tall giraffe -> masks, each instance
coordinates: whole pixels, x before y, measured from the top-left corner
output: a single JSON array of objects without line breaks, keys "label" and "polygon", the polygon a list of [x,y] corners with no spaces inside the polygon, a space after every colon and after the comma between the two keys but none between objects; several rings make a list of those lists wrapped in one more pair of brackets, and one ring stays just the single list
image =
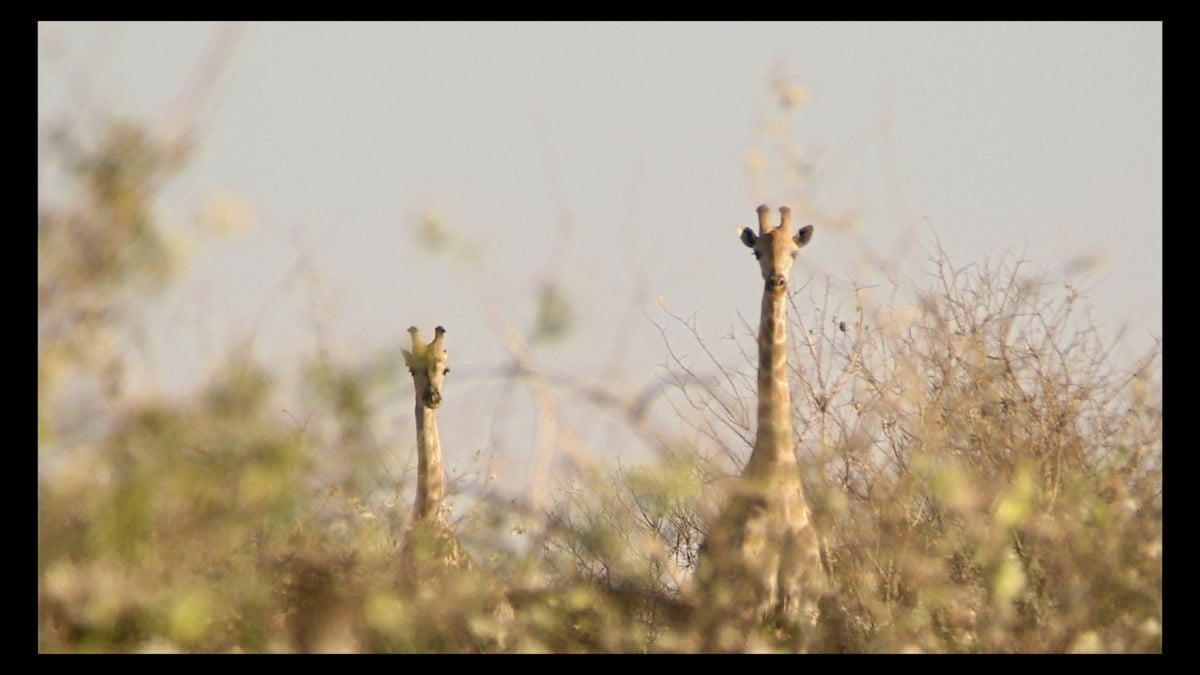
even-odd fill
[{"label": "tall giraffe", "polygon": [[786,317],[788,277],[796,254],[812,238],[813,226],[807,225],[793,234],[789,207],[780,206],[781,226],[772,228],[768,221],[769,207],[758,206],[759,233],[746,226],[739,236],[758,260],[764,282],[758,339],[757,426],[753,451],[701,549],[697,578],[705,650],[732,651],[743,646],[749,629],[766,623],[797,637],[792,642],[801,646],[815,629],[822,576],[818,538],[810,519],[794,449],[792,414],[788,379]]},{"label": "tall giraffe", "polygon": [[445,477],[436,413],[442,401],[442,385],[449,370],[447,354],[443,344],[445,329],[437,325],[434,339],[427,345],[423,342],[416,327],[409,327],[413,350],[401,350],[414,382],[418,464],[417,488],[412,515],[402,543],[402,559],[407,578],[435,599],[445,600],[448,592],[475,589],[484,591],[475,595],[486,603],[485,609],[499,624],[494,634],[482,644],[487,647],[504,647],[504,630],[513,617],[513,610],[496,580],[480,568],[460,544],[444,513]]}]

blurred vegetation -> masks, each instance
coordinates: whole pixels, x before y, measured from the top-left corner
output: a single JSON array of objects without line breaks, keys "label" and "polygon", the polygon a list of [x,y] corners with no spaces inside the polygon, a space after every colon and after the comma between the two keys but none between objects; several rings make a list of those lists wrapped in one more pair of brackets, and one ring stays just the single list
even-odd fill
[{"label": "blurred vegetation", "polygon": [[[53,132],[42,153],[62,170],[68,187],[38,194],[38,650],[44,652],[249,652],[350,651],[676,652],[697,649],[687,593],[697,548],[717,505],[718,486],[747,458],[753,426],[754,358],[722,363],[688,320],[670,319],[712,359],[702,368],[682,358],[664,327],[669,392],[681,429],[652,435],[657,460],[611,472],[579,464],[545,509],[480,495],[478,508],[459,522],[459,535],[486,571],[435,585],[415,584],[396,569],[397,549],[408,520],[412,475],[371,431],[379,415],[379,392],[405,382],[396,352],[344,364],[323,353],[289,373],[272,373],[247,350],[234,348],[210,381],[182,400],[139,400],[121,387],[138,306],[172,280],[178,253],[155,207],[156,197],[189,159],[189,144],[156,135],[137,122],[116,121],[85,137],[75,128]],[[1069,285],[1055,285],[1011,255],[959,267],[936,249],[925,287],[897,287],[885,303],[858,291],[855,310],[845,313],[816,290],[790,311],[798,445],[833,591],[823,603],[825,628],[812,650],[860,652],[1157,652],[1162,650],[1162,412],[1159,346],[1131,364],[1116,362]],[[554,285],[542,288],[535,335],[562,335],[574,310]],[[640,407],[591,396],[639,437],[647,438]],[[500,626],[485,600],[496,583],[506,589],[516,615]],[[282,394],[305,403],[304,420],[279,415]],[[746,644],[747,651],[785,648],[764,632]],[[525,359],[511,377],[529,377],[537,364]],[[528,386],[571,388],[541,377]]]}]

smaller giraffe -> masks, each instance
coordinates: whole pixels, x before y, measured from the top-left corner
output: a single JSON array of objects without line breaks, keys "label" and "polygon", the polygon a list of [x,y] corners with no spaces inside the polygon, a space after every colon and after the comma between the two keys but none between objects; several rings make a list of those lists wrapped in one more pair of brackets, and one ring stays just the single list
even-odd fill
[{"label": "smaller giraffe", "polygon": [[483,589],[488,611],[501,625],[495,645],[503,649],[504,627],[513,618],[513,610],[501,590],[497,580],[480,568],[460,544],[445,514],[445,476],[436,413],[442,402],[442,384],[449,371],[447,353],[444,347],[445,328],[437,325],[434,339],[428,344],[423,342],[416,327],[409,328],[413,349],[401,351],[414,382],[418,464],[417,488],[412,515],[402,543],[402,559],[406,578],[424,590],[476,588]]},{"label": "smaller giraffe", "polygon": [[442,452],[435,411],[442,403],[441,387],[448,372],[447,353],[443,344],[445,329],[438,325],[435,337],[428,345],[423,342],[416,327],[408,328],[412,342],[412,351],[402,350],[405,362],[413,378],[415,393],[415,410],[418,464],[417,487],[412,516],[403,543],[404,552],[410,561],[431,562],[436,559],[454,568],[466,566],[469,559],[458,544],[444,513],[445,481]]},{"label": "smaller giraffe", "polygon": [[412,351],[402,350],[405,362],[413,378],[416,404],[415,413],[418,442],[418,485],[413,519],[442,519],[441,509],[445,491],[441,448],[435,412],[442,402],[441,391],[445,376],[449,373],[447,354],[443,344],[445,329],[441,326],[436,327],[436,337],[427,345],[422,342],[418,329],[414,326],[408,329],[412,342]]}]

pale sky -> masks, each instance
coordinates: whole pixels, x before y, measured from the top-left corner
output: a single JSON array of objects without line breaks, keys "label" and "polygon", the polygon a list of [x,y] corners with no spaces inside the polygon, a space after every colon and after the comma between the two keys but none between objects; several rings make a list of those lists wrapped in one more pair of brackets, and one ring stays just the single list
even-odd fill
[{"label": "pale sky", "polygon": [[[793,271],[793,287],[815,278],[842,282],[864,275],[864,245],[881,255],[911,256],[936,235],[959,265],[1008,249],[1060,280],[1074,259],[1095,263],[1082,277],[1097,321],[1111,331],[1126,323],[1133,350],[1162,334],[1162,24],[1157,22],[943,23],[616,22],[612,23],[254,23],[238,27],[204,23],[39,24],[39,135],[50,123],[97,112],[128,114],[162,127],[170,122],[181,89],[214,40],[230,37],[233,54],[196,115],[203,139],[194,162],[163,197],[162,211],[181,222],[207,210],[248,215],[241,235],[197,246],[192,265],[149,318],[155,370],[166,390],[179,391],[208,373],[226,346],[249,336],[265,361],[284,363],[315,351],[306,299],[290,279],[301,243],[320,272],[329,341],[346,357],[405,345],[408,325],[444,326],[463,397],[493,413],[478,375],[503,363],[505,352],[485,313],[493,309],[522,331],[533,314],[533,293],[546,276],[560,281],[578,321],[565,343],[539,349],[539,361],[563,373],[596,378],[618,343],[626,353],[611,385],[630,392],[655,381],[668,357],[654,323],[669,325],[658,298],[717,343],[745,318],[756,323],[761,280],[735,229],[754,223],[756,205],[790,203],[817,232]],[[440,254],[417,246],[414,230],[426,213],[452,228],[452,246]],[[804,88],[808,98],[788,118],[775,105],[779,81]],[[803,171],[790,179],[780,166],[785,145],[802,150]],[[402,381],[395,390],[396,409],[411,412],[411,385]],[[765,173],[754,172],[756,155],[767,159]]]}]

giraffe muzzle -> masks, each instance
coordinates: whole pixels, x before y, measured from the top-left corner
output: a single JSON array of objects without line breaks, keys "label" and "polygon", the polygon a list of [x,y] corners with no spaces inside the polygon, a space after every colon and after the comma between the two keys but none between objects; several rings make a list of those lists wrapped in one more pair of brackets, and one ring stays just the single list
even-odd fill
[{"label": "giraffe muzzle", "polygon": [[781,275],[771,275],[766,281],[766,288],[771,291],[775,292],[779,292],[786,289],[787,283],[787,279]]},{"label": "giraffe muzzle", "polygon": [[435,389],[428,389],[423,396],[423,402],[427,408],[435,408],[439,407],[442,401],[442,398],[439,390]]}]

